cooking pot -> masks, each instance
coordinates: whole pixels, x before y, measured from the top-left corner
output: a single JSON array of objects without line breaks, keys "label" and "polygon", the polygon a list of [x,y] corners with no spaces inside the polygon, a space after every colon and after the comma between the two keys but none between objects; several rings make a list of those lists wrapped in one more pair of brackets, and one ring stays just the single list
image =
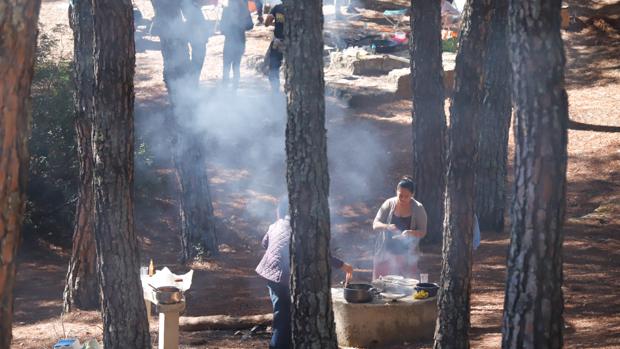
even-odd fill
[{"label": "cooking pot", "polygon": [[436,295],[439,288],[437,284],[433,283],[419,283],[413,288],[417,291],[419,291],[423,290],[428,292],[428,296],[431,297],[437,296]]},{"label": "cooking pot", "polygon": [[181,302],[182,298],[182,292],[179,288],[172,286],[163,286],[161,287],[155,288],[155,295],[156,299],[159,304],[172,304]]},{"label": "cooking pot", "polygon": [[343,290],[344,297],[347,302],[352,303],[364,303],[372,301],[373,294],[377,294],[378,292],[372,285],[368,284],[358,283],[348,284]]},{"label": "cooking pot", "polygon": [[396,51],[400,48],[405,46],[402,44],[391,39],[377,39],[371,41],[371,50],[372,50],[377,53],[391,53]]}]

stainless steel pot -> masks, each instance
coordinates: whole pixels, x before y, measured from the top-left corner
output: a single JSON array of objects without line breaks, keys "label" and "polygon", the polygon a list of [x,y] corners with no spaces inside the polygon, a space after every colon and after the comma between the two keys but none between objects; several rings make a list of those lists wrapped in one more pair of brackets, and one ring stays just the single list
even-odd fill
[{"label": "stainless steel pot", "polygon": [[182,298],[182,292],[179,288],[172,286],[163,286],[155,289],[155,295],[156,299],[159,304],[172,304],[181,302]]},{"label": "stainless steel pot", "polygon": [[372,301],[373,294],[377,294],[378,292],[372,285],[368,284],[358,283],[348,284],[346,288],[343,289],[343,294],[346,301],[350,303],[364,303]]}]

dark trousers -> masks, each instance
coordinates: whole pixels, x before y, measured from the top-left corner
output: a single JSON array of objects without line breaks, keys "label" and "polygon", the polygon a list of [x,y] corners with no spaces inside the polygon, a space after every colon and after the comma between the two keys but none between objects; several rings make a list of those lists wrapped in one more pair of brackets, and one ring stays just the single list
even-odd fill
[{"label": "dark trousers", "polygon": [[258,17],[262,17],[263,13],[263,1],[261,0],[254,0]]},{"label": "dark trousers", "polygon": [[237,38],[226,36],[225,39],[223,51],[223,81],[226,82],[229,80],[229,74],[232,68],[233,79],[232,77],[234,88],[238,87],[238,85],[240,78],[240,64],[245,48],[245,38],[241,41]]},{"label": "dark trousers", "polygon": [[278,91],[280,84],[280,69],[283,59],[283,53],[275,49],[270,48],[269,52],[269,80],[271,84],[272,91]]},{"label": "dark trousers", "polygon": [[197,83],[199,81],[201,72],[206,54],[206,42],[198,40],[190,42],[191,50],[191,71],[192,75],[196,80]]},{"label": "dark trousers", "polygon": [[273,307],[272,337],[269,347],[271,349],[288,349],[291,345],[291,307],[290,292],[288,286],[270,281],[268,281],[268,287]]}]

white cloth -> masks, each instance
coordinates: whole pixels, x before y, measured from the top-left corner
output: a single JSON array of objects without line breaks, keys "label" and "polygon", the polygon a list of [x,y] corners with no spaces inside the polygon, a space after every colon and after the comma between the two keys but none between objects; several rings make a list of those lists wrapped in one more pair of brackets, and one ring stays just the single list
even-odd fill
[{"label": "white cloth", "polygon": [[164,286],[176,286],[184,292],[188,290],[191,286],[193,274],[193,270],[191,270],[187,273],[180,275],[174,274],[165,266],[162,270],[157,270],[153,276],[141,275],[141,280],[143,284],[143,290],[150,290],[149,284],[150,285],[156,288]]}]

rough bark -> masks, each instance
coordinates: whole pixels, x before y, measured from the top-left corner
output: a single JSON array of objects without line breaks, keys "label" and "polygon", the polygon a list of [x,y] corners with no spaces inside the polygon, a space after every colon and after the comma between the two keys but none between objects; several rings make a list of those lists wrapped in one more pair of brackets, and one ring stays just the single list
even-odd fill
[{"label": "rough bark", "polygon": [[206,169],[207,167],[204,146],[198,136],[187,131],[181,134],[188,146],[180,148],[177,144],[178,151],[174,157],[175,167],[177,171],[177,179],[181,190],[180,201],[181,233],[181,241],[182,249],[181,261],[184,262],[196,257],[208,257],[218,253],[218,245],[211,196]]},{"label": "rough bark", "polygon": [[100,290],[97,282],[96,263],[96,253],[93,217],[94,213],[93,202],[94,198],[93,187],[93,161],[91,135],[92,128],[93,108],[92,104],[94,82],[92,1],[76,0],[74,6],[70,20],[74,31],[74,78],[76,86],[75,100],[76,106],[76,116],[75,125],[76,129],[78,157],[80,168],[78,190],[78,197],[75,216],[71,258],[69,264],[63,296],[63,312],[70,312],[73,308],[81,309],[94,309],[99,306]]},{"label": "rough bark", "polygon": [[13,304],[13,291],[15,279],[16,256],[20,239],[22,219],[25,208],[29,154],[27,145],[30,129],[31,106],[30,101],[30,89],[32,80],[37,31],[37,23],[40,5],[40,1],[10,0],[0,2],[0,154],[0,349],[10,349],[12,334]]},{"label": "rough bark", "polygon": [[438,316],[435,334],[434,348],[469,348],[470,306],[470,285],[472,261],[472,247],[475,194],[475,167],[477,155],[477,141],[478,113],[481,105],[484,52],[483,48],[487,37],[488,21],[492,0],[471,0],[466,7],[461,32],[455,70],[455,86],[451,101],[448,158],[447,189],[444,228],[443,254],[440,287],[438,299]]},{"label": "rough bark", "polygon": [[445,177],[446,168],[445,149],[446,119],[444,109],[444,94],[441,37],[441,2],[434,0],[411,1],[411,11],[412,15],[411,26],[412,33],[411,50],[411,67],[413,102],[412,112],[413,142],[413,175],[416,186],[416,199],[424,204],[428,217],[428,233],[423,242],[437,243],[442,240],[444,214]]},{"label": "rough bark", "polygon": [[504,216],[506,197],[506,171],[508,151],[508,137],[511,116],[510,71],[507,42],[508,8],[508,0],[496,0],[490,16],[490,28],[485,48],[486,54],[484,73],[482,107],[480,114],[478,152],[479,156],[476,172],[476,211],[481,229],[502,232],[504,227]]},{"label": "rough bark", "polygon": [[512,205],[512,227],[505,295],[502,348],[561,348],[563,344],[563,296],[561,287],[563,279],[562,259],[563,226],[565,213],[568,107],[564,81],[565,58],[560,30],[560,0],[546,1],[535,0],[519,1],[511,0],[509,12],[509,45],[513,80],[512,89],[515,111],[515,195]]},{"label": "rough bark", "polygon": [[194,81],[192,75],[195,71],[192,64],[186,38],[178,32],[178,28],[182,27],[181,2],[168,0],[152,0],[153,6],[156,14],[157,30],[160,39],[164,68],[164,79],[168,92],[172,113],[167,116],[166,125],[171,135],[171,150],[180,192],[179,196],[181,225],[181,243],[182,249],[180,255],[181,262],[185,262],[197,257],[204,257],[218,254],[217,236],[211,196],[206,169],[206,150],[202,141],[202,136],[195,133],[184,125],[183,118],[188,119],[193,112],[192,105],[185,86],[189,82]]},{"label": "rough bark", "polygon": [[292,348],[337,348],[334,320],[331,303],[329,254],[330,220],[328,200],[329,188],[325,119],[322,27],[323,29],[322,2],[318,0],[301,1],[285,0],[285,33],[287,40],[285,51],[286,69],[287,113],[288,117],[286,131],[287,177],[292,230],[291,242]]},{"label": "rough bark", "polygon": [[135,60],[132,3],[128,0],[109,2],[95,0],[93,4],[94,22],[94,56],[95,75],[93,137],[95,213],[94,218],[97,264],[99,271],[99,283],[102,291],[103,339],[105,348],[150,348],[151,344],[143,294],[139,274],[139,261],[137,240],[134,229],[133,212],[133,157],[134,151],[133,114],[134,100],[133,83]]}]

